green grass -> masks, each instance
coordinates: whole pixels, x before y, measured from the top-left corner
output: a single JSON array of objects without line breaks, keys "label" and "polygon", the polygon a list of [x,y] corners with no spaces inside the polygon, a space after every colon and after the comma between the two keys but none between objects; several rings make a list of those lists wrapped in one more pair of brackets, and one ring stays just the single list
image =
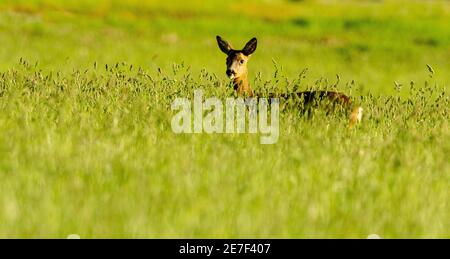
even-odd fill
[{"label": "green grass", "polygon": [[102,64],[123,61],[155,71],[159,67],[168,70],[173,63],[187,62],[197,74],[202,68],[219,75],[224,75],[224,56],[217,48],[214,37],[218,33],[238,47],[242,47],[253,35],[259,37],[259,47],[250,65],[250,71],[253,76],[260,72],[268,79],[273,73],[272,60],[276,60],[283,68],[286,74],[293,77],[305,68],[310,68],[311,78],[334,78],[338,73],[344,81],[355,80],[373,94],[392,93],[393,82],[423,81],[425,64],[431,64],[436,70],[437,76],[446,84],[450,79],[448,69],[450,65],[450,32],[447,27],[450,22],[450,4],[446,1],[431,2],[401,1],[386,1],[381,4],[370,1],[357,4],[350,2],[344,4],[308,2],[300,5],[282,1],[253,1],[242,6],[241,1],[211,2],[205,6],[201,5],[204,1],[198,1],[174,4],[171,0],[162,5],[152,1],[142,5],[112,1],[90,2],[45,0],[41,1],[4,1],[0,5],[0,33],[3,43],[0,52],[0,68],[6,69],[22,57],[30,61],[38,61],[43,68],[71,71],[89,67],[95,62]]},{"label": "green grass", "polygon": [[[0,155],[0,237],[53,237],[64,238],[73,232],[83,237],[258,237],[262,238],[347,237],[364,238],[374,233],[387,238],[410,237],[449,237],[450,131],[448,86],[450,61],[450,4],[445,1],[393,1],[325,2],[251,1],[242,7],[240,1],[210,2],[197,1],[175,5],[173,1],[137,3],[140,1],[35,1],[0,1]],[[170,129],[171,103],[176,97],[190,97],[195,89],[202,88],[206,95],[224,98],[234,95],[225,76],[225,56],[218,50],[214,37],[218,33],[239,47],[253,36],[258,36],[259,46],[249,65],[252,86],[259,91],[287,91],[297,84],[300,89],[332,87],[340,75],[337,89],[351,94],[365,109],[363,124],[349,131],[345,117],[338,115],[327,116],[319,109],[310,120],[300,116],[298,109],[290,107],[281,113],[279,141],[274,145],[261,145],[257,134],[207,134],[175,135]],[[304,68],[309,68],[305,78],[297,79]],[[426,64],[433,66],[434,74],[427,71]],[[394,81],[403,86],[395,90]]]}]

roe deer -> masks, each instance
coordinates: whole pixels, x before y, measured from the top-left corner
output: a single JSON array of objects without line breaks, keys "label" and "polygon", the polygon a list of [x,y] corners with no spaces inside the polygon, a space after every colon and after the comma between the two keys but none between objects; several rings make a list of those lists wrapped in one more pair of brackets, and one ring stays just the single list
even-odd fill
[{"label": "roe deer", "polygon": [[[226,73],[229,78],[233,80],[234,89],[240,95],[245,95],[249,97],[254,97],[254,94],[248,82],[248,76],[247,63],[252,53],[256,50],[257,44],[257,39],[253,38],[248,42],[242,50],[236,50],[226,41],[219,36],[216,36],[217,42],[220,49],[223,52],[227,55],[226,64],[227,68]],[[351,111],[350,116],[350,128],[361,121],[363,109],[359,106],[353,107],[352,103],[349,97],[345,94],[333,91],[304,91],[302,92],[297,92],[290,94],[271,94],[267,97],[278,97],[283,99],[296,98],[300,98],[304,103],[304,107],[309,107],[316,104],[322,100],[326,100],[333,104],[342,106],[344,108]]]}]

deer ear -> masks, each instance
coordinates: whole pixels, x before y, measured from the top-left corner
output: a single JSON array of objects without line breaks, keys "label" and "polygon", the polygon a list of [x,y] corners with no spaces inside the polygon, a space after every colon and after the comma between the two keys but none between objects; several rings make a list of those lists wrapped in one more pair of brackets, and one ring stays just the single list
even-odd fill
[{"label": "deer ear", "polygon": [[244,55],[248,56],[250,55],[256,50],[257,46],[257,39],[254,37],[246,44],[242,51]]},{"label": "deer ear", "polygon": [[219,36],[216,36],[217,42],[220,49],[220,50],[226,54],[228,54],[232,48],[230,44]]}]

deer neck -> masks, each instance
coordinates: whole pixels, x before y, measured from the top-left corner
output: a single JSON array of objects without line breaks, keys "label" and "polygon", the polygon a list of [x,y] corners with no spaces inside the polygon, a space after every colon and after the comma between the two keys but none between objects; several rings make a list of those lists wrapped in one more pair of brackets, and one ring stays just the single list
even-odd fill
[{"label": "deer neck", "polygon": [[246,72],[239,77],[237,77],[233,79],[234,89],[236,90],[239,95],[246,95],[249,97],[253,97],[253,92],[249,84],[248,79],[248,75]]}]

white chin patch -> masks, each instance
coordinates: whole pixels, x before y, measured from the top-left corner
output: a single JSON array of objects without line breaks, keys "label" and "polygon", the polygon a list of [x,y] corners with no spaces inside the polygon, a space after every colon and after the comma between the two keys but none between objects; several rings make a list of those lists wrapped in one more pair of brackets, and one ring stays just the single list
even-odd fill
[{"label": "white chin patch", "polygon": [[234,74],[231,74],[229,77],[228,75],[229,79],[234,79]]}]

